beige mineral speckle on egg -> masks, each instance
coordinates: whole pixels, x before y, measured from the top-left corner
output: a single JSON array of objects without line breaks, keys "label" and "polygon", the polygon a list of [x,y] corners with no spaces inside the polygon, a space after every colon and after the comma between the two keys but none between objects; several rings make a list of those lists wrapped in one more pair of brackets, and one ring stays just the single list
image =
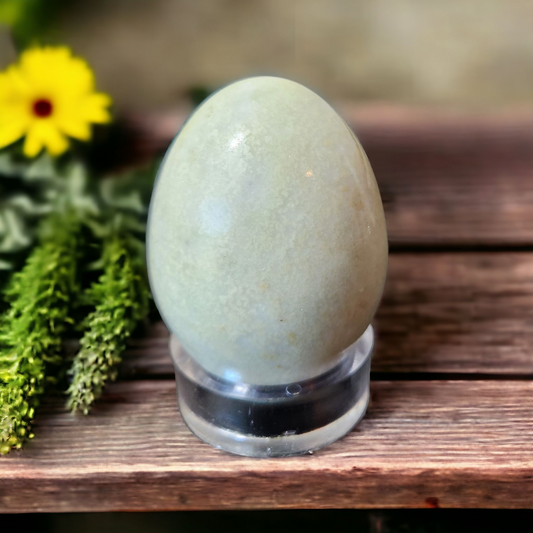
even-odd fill
[{"label": "beige mineral speckle on egg", "polygon": [[337,113],[315,93],[292,81],[271,77],[258,77],[239,81],[214,94],[193,114],[174,141],[162,165],[152,199],[148,230],[148,259],[150,279],[156,302],[166,323],[192,357],[207,370],[219,376],[255,384],[281,384],[311,378],[334,366],[341,351],[355,341],[369,324],[381,297],[387,266],[387,238],[382,205],[374,175],[359,142]]}]

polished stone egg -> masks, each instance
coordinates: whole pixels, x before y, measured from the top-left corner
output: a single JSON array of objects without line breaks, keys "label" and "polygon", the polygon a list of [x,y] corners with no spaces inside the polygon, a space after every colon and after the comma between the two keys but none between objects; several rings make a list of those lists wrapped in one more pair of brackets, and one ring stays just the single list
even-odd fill
[{"label": "polished stone egg", "polygon": [[226,86],[203,103],[187,121],[171,145],[162,164],[152,197],[147,235],[149,276],[155,300],[166,324],[187,351],[204,369],[222,378],[252,384],[282,384],[308,379],[327,371],[339,361],[340,352],[357,340],[369,325],[381,297],[387,269],[388,246],[383,208],[374,174],[359,141],[333,108],[315,93],[298,83],[275,77],[253,77]]}]

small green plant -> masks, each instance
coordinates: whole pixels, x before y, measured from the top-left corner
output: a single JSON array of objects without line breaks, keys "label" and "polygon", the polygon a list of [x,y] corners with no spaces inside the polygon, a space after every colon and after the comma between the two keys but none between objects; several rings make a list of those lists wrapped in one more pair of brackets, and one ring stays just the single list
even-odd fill
[{"label": "small green plant", "polygon": [[86,294],[87,301],[95,308],[87,317],[84,324],[85,332],[80,342],[81,347],[74,359],[70,372],[73,378],[68,391],[68,407],[73,411],[80,411],[87,414],[94,400],[99,397],[105,384],[116,378],[118,365],[121,361],[126,342],[137,325],[148,313],[148,289],[144,269],[143,254],[138,242],[128,233],[115,233],[104,240],[103,253],[103,274],[88,290]]},{"label": "small green plant", "polygon": [[31,424],[35,410],[47,385],[53,381],[62,358],[62,337],[69,327],[71,303],[77,287],[77,263],[81,241],[80,224],[76,215],[70,213],[54,215],[43,224],[41,242],[33,249],[22,270],[13,276],[4,295],[10,307],[0,320],[0,453],[7,454],[13,447],[20,448],[25,439],[32,437]]}]

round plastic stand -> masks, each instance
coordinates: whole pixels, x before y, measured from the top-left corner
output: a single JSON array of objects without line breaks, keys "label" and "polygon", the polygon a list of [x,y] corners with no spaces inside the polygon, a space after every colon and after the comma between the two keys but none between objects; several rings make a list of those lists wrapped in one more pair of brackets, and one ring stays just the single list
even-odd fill
[{"label": "round plastic stand", "polygon": [[327,373],[305,381],[273,386],[255,385],[228,381],[207,372],[185,351],[176,338],[171,337],[170,347],[176,373],[179,407],[183,418],[191,431],[204,441],[216,448],[240,455],[252,457],[278,457],[302,454],[315,450],[334,442],[351,430],[364,416],[369,400],[370,365],[374,339],[373,329],[370,325],[363,335],[352,345],[340,354],[340,362]]}]

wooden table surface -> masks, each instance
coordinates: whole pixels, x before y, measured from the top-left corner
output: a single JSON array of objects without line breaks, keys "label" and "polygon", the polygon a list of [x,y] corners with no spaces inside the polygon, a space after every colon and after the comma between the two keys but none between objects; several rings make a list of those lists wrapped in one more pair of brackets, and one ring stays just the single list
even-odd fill
[{"label": "wooden table surface", "polygon": [[[174,379],[167,347],[167,332],[162,324],[155,324],[143,339],[134,339],[127,354],[120,381],[112,385],[89,417],[68,415],[62,398],[48,400],[37,417],[36,438],[23,449],[0,459],[0,512],[219,509],[476,507],[481,508],[533,508],[533,109],[491,114],[468,114],[380,107],[356,108],[345,104],[341,110],[360,137],[376,173],[385,205],[391,250],[387,287],[375,321],[378,338],[372,369],[371,404],[364,420],[342,440],[311,455],[282,459],[247,459],[216,451],[189,433],[178,412]],[[182,113],[133,120],[147,153],[166,144],[183,117]]]}]

